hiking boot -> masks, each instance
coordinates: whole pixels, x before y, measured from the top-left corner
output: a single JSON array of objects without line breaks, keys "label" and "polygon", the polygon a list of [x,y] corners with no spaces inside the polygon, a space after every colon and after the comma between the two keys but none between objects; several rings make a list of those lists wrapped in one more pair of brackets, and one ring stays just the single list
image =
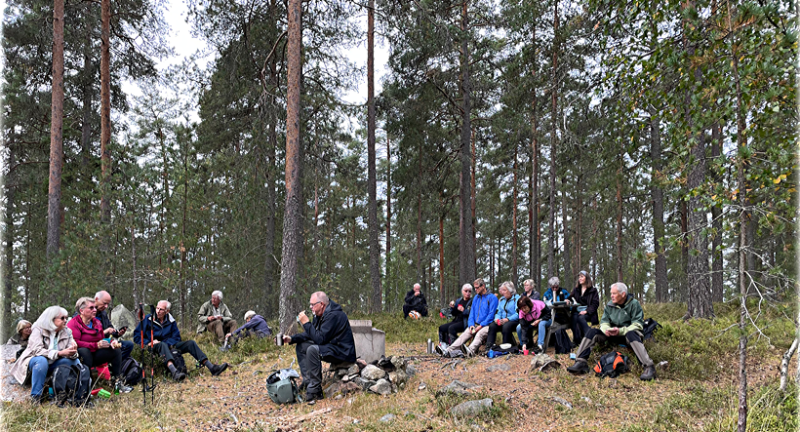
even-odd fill
[{"label": "hiking boot", "polygon": [[435,346],[435,352],[441,356],[445,357],[446,350],[447,349],[443,348],[442,344],[440,344]]},{"label": "hiking boot", "polygon": [[118,393],[130,393],[133,389],[133,387],[128,386],[124,383],[122,379],[118,379],[116,382],[115,387],[115,392]]},{"label": "hiking boot", "polygon": [[462,352],[463,352],[465,357],[472,357],[476,354],[466,345],[461,345],[460,348]]},{"label": "hiking boot", "polygon": [[640,380],[647,381],[648,381],[652,380],[656,378],[656,374],[655,367],[652,365],[646,367],[643,373],[640,377]]},{"label": "hiking boot", "polygon": [[229,365],[227,364],[229,363],[224,363],[220,365],[216,365],[210,362],[210,361],[206,361],[206,366],[212,374],[212,376],[217,376],[219,375],[226,370]]},{"label": "hiking boot", "polygon": [[589,372],[589,367],[587,361],[576,361],[573,365],[567,368],[567,371],[571,373],[576,375],[580,375],[585,374]]},{"label": "hiking boot", "polygon": [[315,404],[317,400],[321,400],[324,398],[322,393],[320,392],[307,392],[304,400],[307,404],[311,405]]},{"label": "hiking boot", "polygon": [[172,376],[173,380],[177,382],[181,382],[186,378],[186,374],[176,369],[176,370],[172,372]]}]

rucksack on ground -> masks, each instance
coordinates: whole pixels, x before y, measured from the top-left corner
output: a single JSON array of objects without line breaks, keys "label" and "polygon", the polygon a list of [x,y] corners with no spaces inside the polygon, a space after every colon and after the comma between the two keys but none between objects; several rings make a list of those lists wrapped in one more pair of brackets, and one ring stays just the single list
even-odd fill
[{"label": "rucksack on ground", "polygon": [[554,333],[555,345],[555,354],[567,354],[571,352],[574,347],[572,341],[568,335],[565,329],[560,329]]},{"label": "rucksack on ground", "polygon": [[653,338],[654,332],[662,327],[658,322],[651,318],[647,318],[649,319],[644,320],[642,334],[643,334],[642,341],[647,340]]},{"label": "rucksack on ground", "polygon": [[600,357],[600,358],[594,367],[595,375],[601,378],[606,377],[615,378],[622,373],[629,372],[630,370],[629,358],[616,351],[612,351]]},{"label": "rucksack on ground", "polygon": [[120,370],[121,376],[124,380],[125,384],[129,386],[134,386],[141,382],[142,378],[142,369],[140,364],[136,360],[129,356],[122,363]]},{"label": "rucksack on ground", "polygon": [[55,400],[60,405],[68,402],[75,406],[81,406],[88,398],[91,387],[91,379],[90,370],[79,362],[77,365],[60,365],[55,368],[51,376],[51,383]]},{"label": "rucksack on ground", "polygon": [[271,400],[277,404],[300,403],[301,399],[299,394],[299,390],[294,377],[290,377],[282,379],[279,377],[280,371],[276,371],[267,377],[266,384],[268,394]]},{"label": "rucksack on ground", "polygon": [[182,354],[181,352],[173,348],[171,351],[173,358],[173,364],[177,370],[183,373],[188,375],[188,370]]}]

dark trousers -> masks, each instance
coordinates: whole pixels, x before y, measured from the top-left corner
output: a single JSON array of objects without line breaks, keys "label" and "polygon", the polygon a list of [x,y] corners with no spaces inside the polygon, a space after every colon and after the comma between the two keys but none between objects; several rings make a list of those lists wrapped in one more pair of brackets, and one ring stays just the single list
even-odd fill
[{"label": "dark trousers", "polygon": [[[203,364],[207,359],[207,357],[193,340],[189,340],[187,341],[182,341],[172,347],[182,354],[181,355],[188,353],[200,363]],[[155,352],[167,363],[174,360],[170,347],[163,343],[154,344],[153,351]]]},{"label": "dark trousers", "polygon": [[590,328],[588,324],[586,319],[586,315],[581,315],[577,312],[572,315],[571,320],[571,328],[573,335],[573,342],[576,346],[580,345],[581,341],[584,336],[588,334]]},{"label": "dark trousers", "polygon": [[491,349],[491,347],[495,344],[497,332],[501,330],[502,336],[502,343],[509,343],[516,346],[516,341],[513,335],[516,331],[517,321],[508,321],[500,326],[493,322],[489,325],[488,335],[486,343],[487,348]]},{"label": "dark trousers", "polygon": [[425,317],[428,315],[428,311],[426,308],[418,307],[414,307],[407,305],[403,305],[402,310],[403,308],[403,313],[405,318],[407,318],[410,311],[415,310],[420,313],[421,316]]},{"label": "dark trousers", "polygon": [[78,348],[78,353],[82,364],[89,368],[101,365],[105,363],[109,364],[110,373],[112,378],[118,377],[119,375],[122,361],[122,353],[121,349],[105,348],[92,352],[87,348]]},{"label": "dark trousers", "polygon": [[653,362],[649,356],[642,342],[640,335],[636,331],[631,331],[622,336],[607,336],[598,329],[591,328],[583,339],[578,349],[578,360],[583,361],[587,361],[591,353],[593,346],[597,343],[608,341],[613,344],[626,344],[633,350],[640,363],[646,367],[653,366]]},{"label": "dark trousers", "polygon": [[121,350],[122,356],[122,358],[123,362],[126,358],[130,357],[130,355],[133,350],[135,345],[132,341],[118,341],[122,344]]},{"label": "dark trousers", "polygon": [[322,367],[321,363],[323,360],[329,363],[341,363],[341,360],[331,356],[320,356],[319,346],[310,341],[305,341],[296,345],[296,355],[299,363],[304,384],[307,384],[307,393],[321,393],[322,374],[321,371]]},{"label": "dark trousers", "polygon": [[466,328],[466,326],[463,319],[460,318],[456,320],[439,326],[439,341],[445,343],[449,345],[453,343],[458,337],[458,333],[463,332]]}]

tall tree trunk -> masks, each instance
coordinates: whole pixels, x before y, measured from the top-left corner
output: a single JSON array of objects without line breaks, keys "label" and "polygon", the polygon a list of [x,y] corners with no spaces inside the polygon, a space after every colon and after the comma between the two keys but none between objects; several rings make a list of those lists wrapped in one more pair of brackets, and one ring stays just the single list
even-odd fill
[{"label": "tall tree trunk", "polygon": [[[581,188],[583,184],[583,174],[579,174],[576,186],[576,225],[574,230],[575,260],[574,272],[576,273],[583,270],[582,263],[582,231],[583,201]],[[580,166],[580,156],[579,156],[575,166]]]},{"label": "tall tree trunk", "polygon": [[597,219],[598,221],[597,201],[596,197],[592,202],[593,217],[592,218],[592,243],[591,274],[592,280],[596,286],[597,284],[597,246],[598,226]]},{"label": "tall tree trunk", "polygon": [[622,189],[623,186],[622,179],[624,172],[624,150],[622,145],[620,145],[618,158],[619,164],[616,177],[616,194],[617,212],[616,217],[617,221],[616,238],[616,264],[617,282],[623,282],[623,264],[622,241],[623,206]]},{"label": "tall tree trunk", "polygon": [[[392,198],[391,175],[391,158],[390,143],[388,133],[386,139],[387,153],[387,170],[386,177],[387,181],[386,194],[386,243],[385,268],[386,280],[391,280],[390,276],[391,264],[391,202]],[[385,297],[387,303],[386,306],[386,310],[392,310],[392,305],[389,304],[390,294],[390,287],[387,282]]]},{"label": "tall tree trunk", "polygon": [[53,72],[52,85],[51,114],[50,153],[49,170],[48,205],[47,257],[49,268],[48,272],[58,265],[57,258],[60,246],[61,200],[61,183],[63,159],[63,113],[64,91],[63,75],[64,71],[64,0],[54,0],[53,27],[53,44],[52,67]]},{"label": "tall tree trunk", "polygon": [[566,191],[565,178],[561,176],[561,193],[562,197],[561,201],[562,207],[562,223],[564,243],[564,264],[563,285],[569,287],[573,278],[570,255],[569,226],[567,220],[568,216],[567,205],[568,199]]},{"label": "tall tree trunk", "polygon": [[[531,151],[531,170],[529,208],[530,218],[530,243],[529,247],[530,251],[530,273],[537,290],[540,288],[541,276],[540,250],[541,250],[540,226],[539,217],[539,196],[538,185],[539,181],[538,160],[538,124],[537,101],[537,93],[534,85],[531,101],[531,120],[532,128]],[[532,49],[532,78],[536,78],[536,50]],[[532,45],[536,47],[536,26],[534,25],[532,31]]]},{"label": "tall tree trunk", "polygon": [[557,89],[558,47],[558,27],[559,23],[558,10],[558,0],[554,0],[554,8],[553,29],[554,33],[553,50],[553,58],[551,84],[551,102],[552,106],[551,117],[552,122],[551,139],[550,164],[550,180],[549,213],[548,265],[547,276],[548,279],[555,274],[554,264],[555,254],[555,244],[556,240],[555,231],[555,218],[556,166],[555,160],[557,152],[557,101],[558,94]]},{"label": "tall tree trunk", "polygon": [[368,209],[369,238],[370,248],[370,269],[372,289],[372,313],[380,312],[382,305],[382,297],[380,267],[380,257],[379,230],[377,212],[377,184],[375,141],[375,121],[376,111],[374,97],[374,16],[375,0],[369,0],[368,13],[368,56],[367,60],[368,78],[368,191],[369,198]]},{"label": "tall tree trunk", "polygon": [[[472,230],[472,236],[473,246],[476,247],[477,243],[477,229],[476,206],[476,147],[475,132],[472,130],[471,137],[471,167],[470,176],[471,180],[470,199],[471,212]],[[477,273],[477,253],[474,253],[474,265]],[[466,281],[463,283],[471,283],[474,281]],[[459,288],[459,294],[460,292],[460,286]]]},{"label": "tall tree trunk", "polygon": [[444,305],[447,303],[445,293],[445,274],[444,251],[444,216],[445,218],[444,208],[442,208],[440,212],[439,219],[439,273],[440,279],[439,283],[440,299],[440,304]]},{"label": "tall tree trunk", "polygon": [[110,161],[110,151],[109,147],[111,134],[110,125],[110,27],[111,11],[110,0],[101,0],[101,62],[100,66],[101,84],[101,174],[102,178],[101,215],[101,219],[104,224],[110,223],[110,216],[109,183],[111,170]]},{"label": "tall tree trunk", "polygon": [[[264,291],[261,297],[261,308],[265,318],[274,316],[273,305],[269,298],[273,292],[274,278],[274,267],[276,260],[274,253],[276,222],[275,218],[276,206],[276,192],[277,162],[276,151],[278,147],[277,127],[278,119],[276,112],[279,110],[276,95],[280,85],[280,81],[277,70],[277,58],[273,58],[270,63],[270,81],[272,88],[270,100],[272,109],[268,116],[269,120],[268,131],[268,140],[266,152],[266,226],[264,280]],[[271,0],[269,17],[275,17],[276,5],[276,0]]]},{"label": "tall tree trunk", "polygon": [[[81,161],[82,187],[87,191],[92,189],[91,144],[93,85],[94,80],[92,63],[91,59],[92,37],[92,30],[91,10],[94,3],[86,2],[86,15],[85,19],[86,27],[86,39],[84,45],[84,49],[82,87],[82,116],[81,139]],[[82,199],[80,210],[82,218],[85,222],[89,220],[90,207],[91,199]]]},{"label": "tall tree trunk", "polygon": [[12,171],[16,163],[16,154],[15,145],[8,145],[9,154],[5,182],[6,196],[4,220],[4,230],[3,235],[5,239],[5,250],[4,248],[5,267],[3,273],[3,308],[4,318],[1,326],[0,337],[4,340],[12,334],[11,325],[13,320],[11,307],[13,291],[13,264],[15,235],[14,230],[14,209],[16,196],[15,191],[17,186],[14,182],[16,177]]},{"label": "tall tree trunk", "polygon": [[181,239],[179,244],[180,252],[180,265],[179,272],[180,278],[179,297],[181,309],[180,323],[184,329],[186,325],[187,295],[186,266],[186,231],[188,207],[188,166],[189,144],[189,138],[185,136],[184,154],[184,171],[183,175],[184,185],[183,209],[181,229]]},{"label": "tall tree trunk", "polygon": [[663,191],[659,184],[662,168],[660,126],[660,120],[654,112],[651,112],[650,127],[650,150],[652,163],[651,182],[650,188],[653,205],[652,209],[653,213],[654,251],[656,255],[655,262],[655,292],[656,302],[665,302],[667,299],[667,288],[668,284],[667,277],[666,255],[664,249],[663,241],[665,233],[665,228],[663,219],[664,209]]},{"label": "tall tree trunk", "polygon": [[[715,204],[712,208],[712,225],[714,234],[712,240],[712,278],[711,282],[712,302],[723,302],[723,265],[722,242],[723,227],[722,224],[722,208]],[[722,157],[722,149],[723,139],[720,124],[716,123],[713,128],[712,133],[713,137],[712,148],[712,158],[716,160]],[[716,183],[721,183],[722,179],[717,174],[713,173],[712,175]]]},{"label": "tall tree trunk", "polygon": [[[689,290],[688,285],[688,264],[689,260],[688,221],[688,210],[686,201],[682,200],[681,199],[679,207],[681,230],[681,271],[680,292],[674,294],[671,300],[672,302],[685,300]],[[686,188],[681,188],[684,193]]]},{"label": "tall tree trunk", "polygon": [[423,177],[422,162],[423,153],[421,141],[418,147],[419,154],[418,155],[418,179],[417,179],[420,190],[417,199],[417,234],[416,239],[417,257],[417,261],[416,265],[417,269],[417,277],[421,283],[424,277],[423,273],[422,254],[422,179]]},{"label": "tall tree trunk", "polygon": [[134,299],[134,305],[137,305],[139,298],[137,290],[137,258],[135,246],[135,225],[132,225],[130,229],[131,243],[132,269],[132,283],[133,287],[132,292]]},{"label": "tall tree trunk", "polygon": [[461,166],[459,187],[460,187],[459,255],[460,271],[459,279],[463,284],[475,280],[475,246],[471,208],[472,203],[471,172],[472,153],[471,148],[471,94],[472,88],[470,70],[470,61],[467,32],[469,28],[468,7],[469,1],[465,0],[462,5],[461,28],[464,36],[461,42],[461,52],[460,59],[461,79],[460,86],[462,97],[462,118],[460,140],[460,156]]},{"label": "tall tree trunk", "polygon": [[512,211],[512,282],[515,284],[519,284],[517,261],[518,256],[518,239],[517,216],[517,195],[518,173],[518,166],[517,162],[518,154],[518,146],[515,140],[514,145],[513,177],[512,198],[512,202],[513,206]]}]

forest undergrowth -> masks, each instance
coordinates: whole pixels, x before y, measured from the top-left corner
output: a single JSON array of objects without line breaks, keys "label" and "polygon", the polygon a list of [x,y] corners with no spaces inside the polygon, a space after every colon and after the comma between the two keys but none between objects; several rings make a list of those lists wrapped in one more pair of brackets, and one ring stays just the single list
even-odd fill
[{"label": "forest undergrowth", "polygon": [[[634,361],[632,371],[615,379],[599,379],[592,374],[576,377],[566,372],[565,367],[572,364],[567,355],[555,355],[563,368],[549,372],[530,371],[530,357],[517,356],[494,359],[478,357],[457,364],[425,354],[425,341],[437,338],[438,317],[405,321],[399,314],[351,315],[351,319],[372,319],[374,327],[386,332],[388,354],[407,356],[418,371],[398,393],[385,397],[372,394],[347,395],[337,399],[332,396],[314,405],[274,405],[267,396],[264,381],[271,370],[290,366],[294,358],[293,347],[276,347],[271,340],[245,340],[226,353],[220,352],[207,334],[196,339],[213,362],[230,362],[231,368],[219,377],[214,377],[185,357],[191,373],[185,383],[173,383],[157,370],[155,398],[143,404],[140,385],[134,392],[98,401],[93,409],[58,408],[50,403],[38,408],[26,402],[4,402],[1,429],[11,431],[89,430],[120,431],[198,431],[381,430],[526,430],[703,431],[734,430],[737,416],[738,310],[735,304],[715,304],[716,319],[683,321],[685,304],[645,304],[645,314],[664,325],[646,345],[654,361],[669,363],[658,371],[658,380],[647,383],[637,379],[643,368]],[[763,306],[760,314],[752,313],[758,330],[751,326],[748,352],[749,410],[748,431],[797,431],[797,386],[793,382],[785,393],[778,389],[780,359],[794,337],[795,327],[791,317],[796,316],[794,301]],[[455,420],[448,410],[464,400],[493,398],[493,409],[484,415],[470,420]],[[436,391],[454,379],[481,385],[468,396],[440,396]],[[511,366],[508,371],[488,372],[486,367],[501,361]],[[589,361],[610,348],[600,346]],[[379,421],[387,413],[395,416],[390,422]],[[796,373],[796,358],[789,373]],[[757,311],[757,304],[753,303],[751,312]]]}]

